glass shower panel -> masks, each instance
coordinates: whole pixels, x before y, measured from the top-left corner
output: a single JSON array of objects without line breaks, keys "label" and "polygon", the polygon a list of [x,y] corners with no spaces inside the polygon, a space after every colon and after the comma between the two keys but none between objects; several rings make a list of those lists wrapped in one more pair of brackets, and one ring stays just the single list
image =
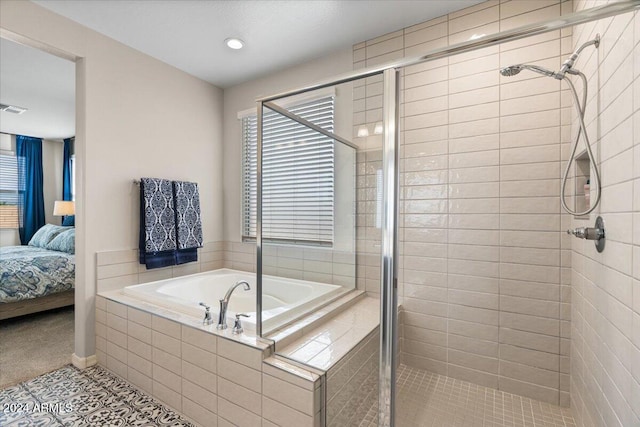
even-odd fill
[{"label": "glass shower panel", "polygon": [[378,409],[379,335],[378,331],[382,216],[382,109],[366,112],[366,103],[382,103],[381,77],[363,79],[264,104],[262,167],[262,239],[260,247],[262,258],[262,336],[276,341],[276,354],[283,359],[321,374],[323,391],[320,415],[326,425],[355,425],[365,418],[375,419]]},{"label": "glass shower panel", "polygon": [[262,161],[262,243],[261,247],[263,296],[262,317],[263,337],[324,305],[356,287],[355,220],[355,175],[356,155],[354,147],[341,142],[337,132],[345,128],[344,117],[351,111],[344,111],[341,96],[347,96],[346,91],[332,88],[265,104],[263,116]]}]

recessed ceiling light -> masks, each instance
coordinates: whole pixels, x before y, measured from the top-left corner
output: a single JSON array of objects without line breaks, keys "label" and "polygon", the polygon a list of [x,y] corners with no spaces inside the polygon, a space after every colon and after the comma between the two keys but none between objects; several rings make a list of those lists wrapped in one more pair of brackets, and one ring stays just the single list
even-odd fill
[{"label": "recessed ceiling light", "polygon": [[232,49],[237,50],[241,49],[244,45],[243,41],[237,38],[226,38],[225,43],[228,47]]}]

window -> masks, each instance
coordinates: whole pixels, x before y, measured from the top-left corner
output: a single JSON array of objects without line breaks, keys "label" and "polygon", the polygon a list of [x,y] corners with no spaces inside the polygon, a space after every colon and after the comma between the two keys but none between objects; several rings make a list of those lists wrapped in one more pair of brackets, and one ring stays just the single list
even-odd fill
[{"label": "window", "polygon": [[71,176],[71,193],[72,197],[71,200],[75,202],[76,188],[75,180],[76,174],[76,162],[75,155],[71,155],[70,160],[71,168],[70,166]]},{"label": "window", "polygon": [[[333,246],[334,220],[334,140],[292,120],[265,108],[263,120],[263,238],[267,241],[329,246]],[[242,118],[243,147],[243,239],[253,239],[256,235],[257,175],[257,118],[253,115]],[[334,123],[334,96],[326,96],[288,108],[293,113],[333,133]]]},{"label": "window", "polygon": [[0,154],[0,229],[19,228],[18,219],[18,170],[17,157],[12,154]]}]

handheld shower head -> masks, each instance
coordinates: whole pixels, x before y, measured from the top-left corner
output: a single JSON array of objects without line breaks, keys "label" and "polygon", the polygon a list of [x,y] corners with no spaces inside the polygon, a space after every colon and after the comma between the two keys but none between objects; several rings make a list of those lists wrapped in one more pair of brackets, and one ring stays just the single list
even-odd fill
[{"label": "handheld shower head", "polygon": [[522,69],[522,67],[518,65],[514,65],[506,67],[505,67],[500,70],[500,73],[502,76],[509,77],[519,74]]},{"label": "handheld shower head", "polygon": [[545,76],[558,78],[556,73],[539,66],[535,65],[523,64],[518,64],[502,68],[500,71],[501,75],[508,77],[516,75],[524,69],[532,71]]}]

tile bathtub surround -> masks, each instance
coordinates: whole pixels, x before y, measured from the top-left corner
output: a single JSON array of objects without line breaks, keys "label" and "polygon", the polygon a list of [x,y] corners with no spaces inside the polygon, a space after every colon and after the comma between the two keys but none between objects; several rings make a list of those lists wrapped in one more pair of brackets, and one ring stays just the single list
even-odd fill
[{"label": "tile bathtub surround", "polygon": [[124,426],[141,425],[193,427],[192,423],[116,376],[98,366],[91,367],[81,371],[70,365],[0,391],[0,404],[4,410],[0,414],[0,426],[16,426],[39,425],[43,426],[96,425]]},{"label": "tile bathtub surround", "polygon": [[338,363],[358,349],[355,348],[369,338],[377,329],[379,325],[379,300],[375,298],[365,297],[356,302],[346,310],[320,325],[309,330],[304,330],[304,335],[282,348],[277,348],[277,353],[288,359],[293,360],[324,372],[329,371]]},{"label": "tile bathtub surround", "polygon": [[[98,296],[96,302],[96,342],[98,363],[140,389],[203,426],[229,425],[254,426],[268,421],[274,425],[316,426],[320,416],[320,376],[282,362],[264,362],[270,347],[248,336],[232,337],[229,331],[220,332],[211,327],[202,327],[196,321],[175,317],[188,324],[180,323],[165,317],[173,314],[161,309],[155,310],[141,302],[141,309]],[[121,301],[136,304],[134,300],[125,296],[117,296]]]},{"label": "tile bathtub surround", "polygon": [[[576,425],[569,409],[560,407],[520,396],[491,389],[471,383],[446,377],[403,365],[398,369],[396,424],[403,427],[440,426],[489,426],[504,427],[511,426],[534,427],[572,427]],[[377,400],[360,424],[360,427],[377,427]]]},{"label": "tile bathtub surround", "polygon": [[[586,49],[574,65],[590,79],[586,123],[602,175],[602,200],[600,206],[585,220],[573,220],[571,227],[593,226],[597,214],[605,220],[607,239],[604,253],[597,253],[592,242],[572,239],[571,348],[571,371],[570,382],[572,410],[578,426],[640,426],[640,78],[640,16],[635,12],[575,27],[572,46],[576,47],[600,34],[602,40],[598,50]],[[596,6],[607,2],[574,1],[576,11]],[[574,116],[572,132],[576,135],[577,123]],[[594,189],[590,198],[594,201]]]},{"label": "tile bathtub surround", "polygon": [[224,263],[224,246],[222,242],[206,242],[203,248],[198,249],[198,261],[182,265],[150,270],[138,262],[138,249],[100,252],[96,254],[97,259],[97,291],[102,292],[120,289],[126,286],[144,283],[192,274],[222,268]]},{"label": "tile bathtub surround", "polygon": [[[286,245],[263,244],[263,268],[264,274],[303,280],[339,285],[351,288],[355,287],[356,262],[355,253],[334,250],[327,248],[320,248]],[[256,272],[256,244],[252,242],[224,242],[224,267],[246,271]]]},{"label": "tile bathtub surround", "polygon": [[[403,306],[402,349],[401,359],[404,364],[567,407],[568,401],[571,241],[560,232],[569,224],[562,214],[559,201],[561,171],[571,137],[571,105],[566,88],[555,80],[524,72],[509,79],[498,74],[501,67],[526,61],[556,70],[573,48],[570,29],[554,32],[402,69],[400,101],[400,274],[399,293]],[[354,68],[369,66],[470,39],[475,34],[488,34],[572,12],[572,2],[561,1],[528,2],[493,0],[353,46]],[[381,136],[371,134],[366,138],[354,138],[364,149],[357,158],[358,184],[358,286],[372,293],[379,290],[379,206],[377,202],[381,161]],[[354,84],[354,134],[361,125],[372,125],[381,119],[382,83],[378,77]]]},{"label": "tile bathtub surround", "polygon": [[379,347],[380,339],[378,329],[363,340],[355,347],[338,363],[328,370],[326,379],[327,389],[326,406],[327,426],[354,426],[359,424],[366,416],[370,408],[378,403]]},{"label": "tile bathtub surround", "polygon": [[379,300],[372,298],[361,298],[346,310],[319,326],[305,332],[303,336],[277,352],[278,356],[306,365],[326,375],[326,426],[346,426],[357,425],[377,398],[379,347]]}]

